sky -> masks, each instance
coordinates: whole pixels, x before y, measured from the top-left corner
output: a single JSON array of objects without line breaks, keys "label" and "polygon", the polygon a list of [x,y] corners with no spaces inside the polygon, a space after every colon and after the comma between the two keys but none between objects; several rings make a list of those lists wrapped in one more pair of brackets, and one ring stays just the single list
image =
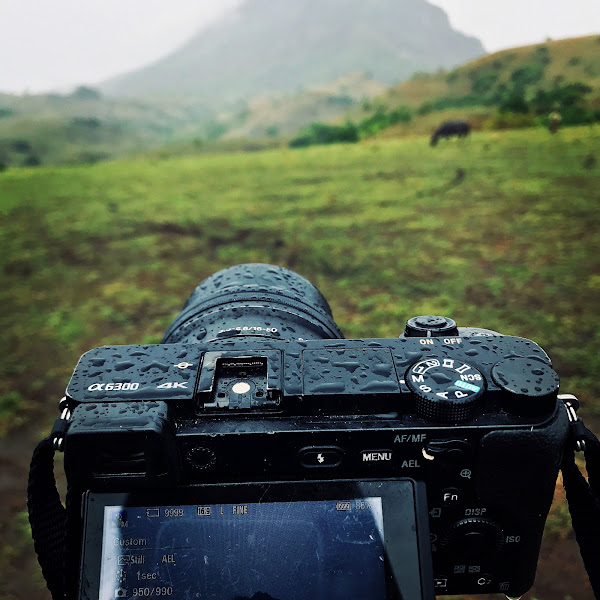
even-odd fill
[{"label": "sky", "polygon": [[[175,49],[200,29],[234,8],[242,0],[0,0],[0,91],[15,93],[49,91],[66,91],[79,84],[93,85],[110,77],[148,64]],[[480,38],[488,51],[560,38],[600,33],[600,0],[429,0],[446,11],[454,28]]]}]

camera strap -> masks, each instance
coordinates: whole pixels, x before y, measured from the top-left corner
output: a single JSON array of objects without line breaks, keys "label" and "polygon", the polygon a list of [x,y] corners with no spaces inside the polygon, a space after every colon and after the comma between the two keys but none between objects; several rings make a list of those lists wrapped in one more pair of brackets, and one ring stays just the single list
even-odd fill
[{"label": "camera strap", "polygon": [[[600,442],[592,432],[585,427],[582,420],[575,412],[578,404],[574,397],[567,398],[562,397],[569,416],[571,435],[564,450],[561,468],[562,476],[573,527],[582,558],[596,599],[600,600]],[[575,451],[584,451],[588,480],[582,474],[575,461]]]},{"label": "camera strap", "polygon": [[42,572],[53,600],[63,600],[65,596],[65,568],[67,524],[67,512],[61,501],[56,485],[54,470],[55,438],[52,434],[45,438],[36,446],[31,460],[27,491],[27,504],[34,546]]}]

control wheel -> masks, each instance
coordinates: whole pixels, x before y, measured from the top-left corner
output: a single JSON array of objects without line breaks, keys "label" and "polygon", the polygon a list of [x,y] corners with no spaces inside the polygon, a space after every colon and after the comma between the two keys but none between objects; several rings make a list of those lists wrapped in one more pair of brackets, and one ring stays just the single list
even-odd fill
[{"label": "control wheel", "polygon": [[503,530],[493,520],[482,518],[468,518],[455,523],[446,534],[442,540],[441,547],[451,555],[453,561],[468,564],[479,564],[493,558],[501,550],[504,540]]},{"label": "control wheel", "polygon": [[551,413],[556,405],[556,399],[559,388],[559,380],[558,376],[551,366],[534,359],[523,357],[514,357],[502,360],[494,365],[491,372],[493,380],[505,393],[503,397],[503,408],[510,413],[525,416],[539,416]]}]

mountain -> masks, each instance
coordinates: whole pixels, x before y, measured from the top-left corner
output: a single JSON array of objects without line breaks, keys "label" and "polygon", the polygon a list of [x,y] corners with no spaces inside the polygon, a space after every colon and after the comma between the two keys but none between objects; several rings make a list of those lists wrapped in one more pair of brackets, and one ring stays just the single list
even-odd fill
[{"label": "mountain", "polygon": [[380,82],[389,85],[403,80],[415,72],[454,66],[485,53],[480,41],[453,30],[444,11],[424,0],[246,0],[237,10],[196,35],[171,55],[140,70],[117,77],[100,86],[105,93],[118,96],[178,95],[202,97],[213,104],[250,98],[267,93],[296,93],[301,88],[327,84],[351,72],[368,72]]}]

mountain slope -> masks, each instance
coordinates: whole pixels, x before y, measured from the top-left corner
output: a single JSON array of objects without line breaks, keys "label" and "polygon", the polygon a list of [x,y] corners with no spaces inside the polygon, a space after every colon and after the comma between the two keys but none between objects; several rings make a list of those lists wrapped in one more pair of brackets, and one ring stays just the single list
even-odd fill
[{"label": "mountain slope", "polygon": [[402,80],[419,70],[428,70],[456,65],[484,53],[481,42],[452,30],[445,12],[423,0],[276,0],[247,0],[237,11],[197,35],[171,55],[143,69],[116,78],[101,86],[105,92],[116,95],[178,94],[200,96],[217,101],[252,97],[267,92],[296,92],[300,87],[326,84],[351,72],[368,71],[382,83],[391,84]]}]

